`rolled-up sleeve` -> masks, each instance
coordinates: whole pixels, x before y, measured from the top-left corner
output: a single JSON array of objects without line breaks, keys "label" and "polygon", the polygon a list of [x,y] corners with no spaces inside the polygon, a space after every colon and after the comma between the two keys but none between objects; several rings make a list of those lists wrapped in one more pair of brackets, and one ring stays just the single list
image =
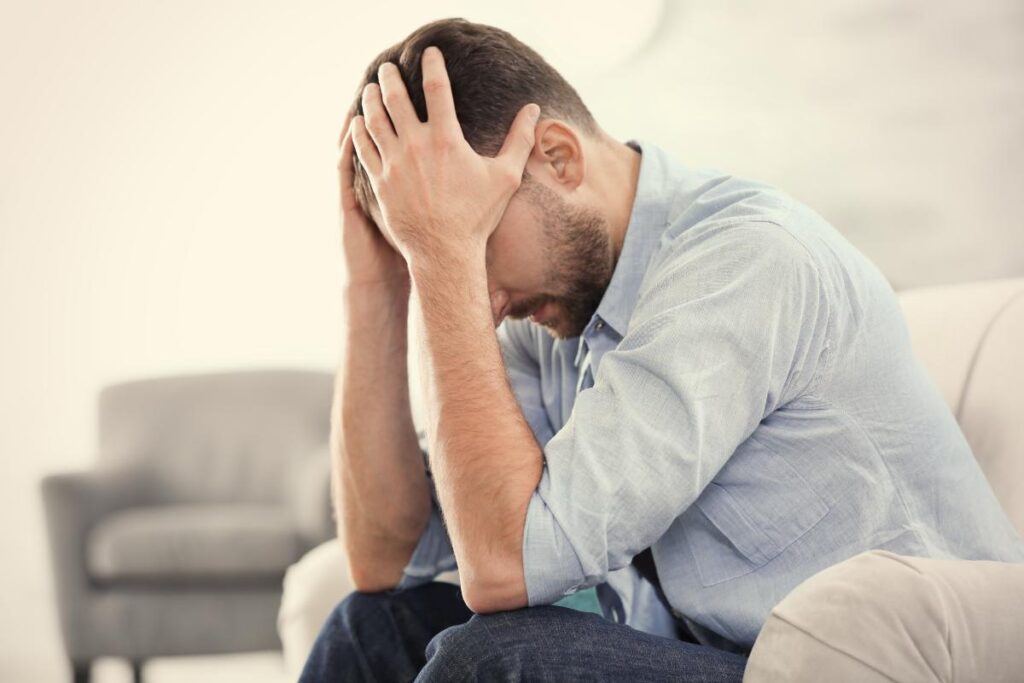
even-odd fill
[{"label": "rolled-up sleeve", "polygon": [[[509,321],[500,326],[497,334],[512,391],[539,444],[545,444],[554,433],[542,403],[539,367],[531,348],[532,340],[528,329],[524,329],[523,324]],[[406,567],[397,589],[412,588],[430,582],[440,574],[457,568],[455,556],[438,501],[433,480],[430,476],[426,434],[421,431],[418,435],[429,479],[432,505],[429,520]]]},{"label": "rolled-up sleeve", "polygon": [[604,582],[609,572],[627,565],[637,553],[654,544],[699,495],[733,453],[770,411],[819,382],[827,362],[828,294],[812,258],[802,244],[778,225],[760,224],[707,229],[665,247],[650,266],[624,339],[601,359],[592,387],[579,393],[568,422],[544,447],[546,466],[526,513],[523,549],[529,605],[550,604],[577,590]]},{"label": "rolled-up sleeve", "polygon": [[439,574],[456,569],[455,556],[435,498],[432,502],[432,507],[428,524],[420,538],[408,563],[403,570],[403,575],[397,587],[400,590],[411,588],[433,581]]}]

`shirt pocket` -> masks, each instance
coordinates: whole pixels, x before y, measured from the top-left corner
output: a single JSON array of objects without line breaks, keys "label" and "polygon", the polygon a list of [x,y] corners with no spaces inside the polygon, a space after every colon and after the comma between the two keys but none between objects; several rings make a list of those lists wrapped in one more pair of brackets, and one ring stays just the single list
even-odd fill
[{"label": "shirt pocket", "polygon": [[751,436],[736,452],[684,516],[687,542],[691,549],[702,584],[710,586],[743,576],[767,564],[814,527],[829,511],[829,505],[784,457]]}]

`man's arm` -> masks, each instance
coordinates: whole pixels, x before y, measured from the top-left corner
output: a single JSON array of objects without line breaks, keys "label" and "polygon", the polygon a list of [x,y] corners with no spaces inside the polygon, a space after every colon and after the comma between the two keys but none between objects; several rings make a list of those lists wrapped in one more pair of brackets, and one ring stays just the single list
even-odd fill
[{"label": "man's arm", "polygon": [[407,352],[408,273],[402,257],[389,246],[375,225],[362,213],[353,191],[353,151],[350,127],[346,121],[339,163],[343,255],[347,264],[344,289],[344,347],[336,381],[332,417],[332,487],[339,535],[345,546],[353,582],[358,590],[377,591],[396,586],[430,517],[431,501],[423,463],[412,422],[408,391]]},{"label": "man's arm", "polygon": [[345,295],[345,346],[337,375],[332,420],[333,483],[340,538],[344,541],[353,582],[360,591],[377,591],[396,587],[426,525],[430,512],[430,492],[411,416],[406,355],[406,307],[401,296],[385,288],[347,290]]},{"label": "man's arm", "polygon": [[525,512],[542,473],[542,452],[510,388],[493,325],[482,257],[465,262],[439,261],[413,269],[413,286],[420,300],[412,315],[423,343],[421,359],[425,387],[432,470],[459,567],[464,600],[473,611],[480,613],[514,609],[528,604],[522,554]]},{"label": "man's arm", "polygon": [[542,453],[509,388],[495,332],[485,266],[486,244],[523,177],[523,169],[533,147],[539,107],[530,104],[520,111],[500,153],[492,159],[478,156],[461,135],[442,55],[436,48],[428,48],[423,55],[423,87],[428,109],[428,124],[418,121],[395,65],[384,63],[379,71],[380,86],[369,84],[363,92],[363,116],[353,119],[353,141],[380,204],[386,227],[407,262],[418,303],[413,316],[422,331],[432,470],[460,570],[463,598],[478,613],[511,609],[527,604],[521,542],[527,506],[541,476]]}]

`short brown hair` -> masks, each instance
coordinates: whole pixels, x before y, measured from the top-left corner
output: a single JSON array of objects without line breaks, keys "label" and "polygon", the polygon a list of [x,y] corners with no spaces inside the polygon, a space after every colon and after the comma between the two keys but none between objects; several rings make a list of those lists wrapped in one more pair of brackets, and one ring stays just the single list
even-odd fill
[{"label": "short brown hair", "polygon": [[[522,107],[533,102],[541,106],[542,117],[559,118],[577,125],[590,134],[597,133],[596,122],[574,88],[536,52],[507,32],[497,28],[460,19],[444,19],[422,26],[400,42],[384,51],[370,63],[351,110],[362,115],[361,93],[365,84],[378,82],[378,67],[386,61],[398,66],[412,103],[421,121],[428,119],[422,86],[421,55],[428,46],[437,46],[444,56],[456,111],[465,139],[478,154],[496,156],[516,115]],[[372,192],[365,171],[355,158],[355,190],[363,210],[368,212]]]}]

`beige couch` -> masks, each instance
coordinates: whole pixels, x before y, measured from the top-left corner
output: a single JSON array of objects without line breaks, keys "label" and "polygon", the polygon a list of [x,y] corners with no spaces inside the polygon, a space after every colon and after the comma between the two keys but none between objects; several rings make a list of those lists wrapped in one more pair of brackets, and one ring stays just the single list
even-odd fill
[{"label": "beige couch", "polygon": [[[745,680],[751,683],[774,681],[1024,681],[1024,649],[1018,642],[1024,634],[1024,565],[903,558],[881,551],[854,557],[809,579],[776,607],[754,647]],[[1014,393],[1024,386],[1024,282],[1024,278],[919,289],[903,292],[900,297],[917,351],[964,430],[974,452],[1011,520],[1024,534],[1024,414]],[[315,549],[288,570],[278,625],[288,667],[297,674],[327,613],[351,590],[339,544],[333,540]]]}]

